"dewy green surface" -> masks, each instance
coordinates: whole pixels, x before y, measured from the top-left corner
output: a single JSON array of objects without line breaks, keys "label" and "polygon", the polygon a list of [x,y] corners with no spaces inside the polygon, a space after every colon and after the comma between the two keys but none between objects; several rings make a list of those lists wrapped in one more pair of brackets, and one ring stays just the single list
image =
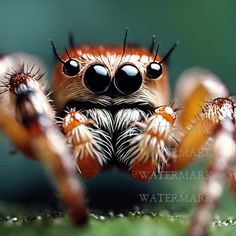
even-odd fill
[{"label": "dewy green surface", "polygon": [[[18,235],[32,236],[41,235],[59,236],[64,235],[76,235],[87,236],[111,235],[116,236],[120,235],[124,236],[133,235],[142,236],[163,235],[167,236],[172,235],[184,235],[187,226],[188,218],[180,215],[172,216],[167,213],[155,214],[146,214],[138,212],[130,213],[125,218],[123,215],[113,216],[104,216],[91,214],[88,224],[82,227],[76,227],[69,222],[67,217],[62,214],[56,214],[52,215],[48,214],[26,217],[1,217],[0,224],[0,235],[5,235],[9,236]],[[236,224],[236,219],[230,219],[232,218],[224,220],[216,220],[211,224],[210,231],[210,235],[234,235]]]}]

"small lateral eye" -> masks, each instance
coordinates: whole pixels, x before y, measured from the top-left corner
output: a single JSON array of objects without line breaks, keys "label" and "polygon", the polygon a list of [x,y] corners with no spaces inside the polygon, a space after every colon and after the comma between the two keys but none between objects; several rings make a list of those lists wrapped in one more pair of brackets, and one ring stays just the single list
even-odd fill
[{"label": "small lateral eye", "polygon": [[111,82],[111,78],[107,69],[105,66],[99,64],[95,64],[95,65],[90,66],[86,71],[84,75],[84,82],[86,86],[88,89],[96,94],[102,93],[106,91],[108,88]]},{"label": "small lateral eye", "polygon": [[69,60],[63,63],[64,64],[63,67],[63,72],[68,76],[73,76],[77,75],[80,71],[80,66],[78,62],[79,61],[77,61],[73,59],[69,59]]},{"label": "small lateral eye", "polygon": [[133,65],[129,64],[125,64],[119,68],[118,69],[115,75],[114,82],[115,86],[121,93],[125,95],[129,95],[137,91],[138,91],[142,84],[142,76],[138,68]]},{"label": "small lateral eye", "polygon": [[162,74],[162,68],[161,64],[160,64],[156,62],[151,62],[147,67],[147,69],[146,74],[147,78],[152,79],[158,79]]}]

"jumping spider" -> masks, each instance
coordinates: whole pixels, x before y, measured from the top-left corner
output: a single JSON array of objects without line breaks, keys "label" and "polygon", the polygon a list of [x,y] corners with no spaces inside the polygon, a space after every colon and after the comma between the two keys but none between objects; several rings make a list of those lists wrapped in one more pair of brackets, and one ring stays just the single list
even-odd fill
[{"label": "jumping spider", "polygon": [[202,69],[193,69],[184,73],[177,85],[176,94],[176,104],[170,102],[167,66],[166,62],[174,48],[176,44],[162,58],[158,53],[159,43],[154,51],[156,44],[154,39],[150,50],[141,47],[127,46],[126,41],[126,34],[123,46],[80,45],[76,47],[72,42],[68,49],[59,56],[53,42],[51,42],[54,54],[58,60],[53,77],[53,82],[52,86],[53,96],[49,94],[42,71],[42,67],[36,59],[26,54],[15,54],[2,56],[0,62],[0,79],[1,83],[0,108],[0,127],[16,147],[29,157],[44,162],[53,174],[56,181],[59,193],[70,210],[71,218],[75,223],[82,223],[86,221],[87,215],[82,189],[76,175],[76,166],[80,174],[86,178],[94,177],[105,167],[113,165],[125,167],[136,180],[146,181],[164,171],[174,171],[181,170],[192,163],[203,146],[210,138],[215,140],[213,144],[214,154],[208,168],[210,172],[201,189],[202,194],[206,196],[208,201],[199,202],[189,226],[188,235],[203,235],[207,233],[208,225],[222,191],[224,179],[229,179],[232,191],[236,194],[236,183],[234,177],[234,170],[231,166],[235,156],[235,100],[228,95],[228,91],[216,76]]}]

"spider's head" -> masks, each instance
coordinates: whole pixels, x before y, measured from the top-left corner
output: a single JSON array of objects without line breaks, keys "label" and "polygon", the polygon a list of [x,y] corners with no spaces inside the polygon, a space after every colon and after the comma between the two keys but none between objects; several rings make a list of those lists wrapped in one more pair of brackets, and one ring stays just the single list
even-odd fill
[{"label": "spider's head", "polygon": [[53,88],[57,105],[60,111],[71,101],[94,104],[94,106],[105,106],[123,105],[127,106],[135,104],[147,105],[154,107],[167,103],[169,96],[169,91],[166,66],[162,58],[146,49],[137,47],[126,47],[125,50],[121,47],[111,46],[93,46],[83,45],[67,50],[59,57],[52,42],[54,52],[59,60],[56,66],[53,82]]}]

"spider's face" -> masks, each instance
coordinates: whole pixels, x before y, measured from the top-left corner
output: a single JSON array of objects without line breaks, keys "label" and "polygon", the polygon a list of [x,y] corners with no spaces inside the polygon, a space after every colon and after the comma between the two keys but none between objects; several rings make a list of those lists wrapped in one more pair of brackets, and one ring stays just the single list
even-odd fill
[{"label": "spider's face", "polygon": [[61,58],[65,63],[58,62],[56,68],[53,85],[53,89],[57,106],[61,110],[70,102],[84,102],[105,107],[110,106],[123,105],[126,107],[133,106],[136,104],[154,107],[167,103],[169,94],[166,68],[164,63],[158,63],[161,57],[157,57],[154,63],[154,55],[147,50],[142,48],[137,48],[127,47],[124,55],[122,47],[80,46],[69,50],[68,53],[64,53]]}]

